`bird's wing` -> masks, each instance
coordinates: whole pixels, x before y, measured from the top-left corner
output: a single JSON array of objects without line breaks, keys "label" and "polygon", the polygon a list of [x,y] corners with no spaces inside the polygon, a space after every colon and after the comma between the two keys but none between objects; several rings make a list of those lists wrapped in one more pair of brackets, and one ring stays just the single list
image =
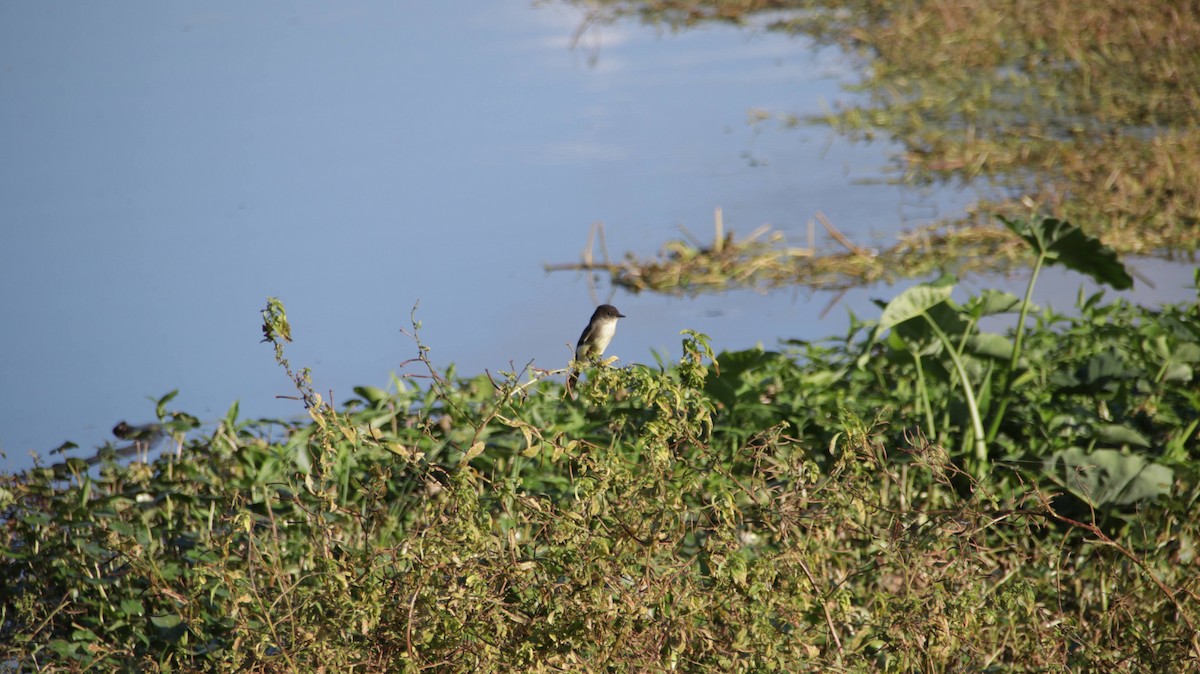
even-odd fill
[{"label": "bird's wing", "polygon": [[593,322],[589,322],[581,334],[576,346],[576,358],[579,359],[585,358],[587,354],[580,353],[580,350],[583,345],[588,344],[595,338],[595,326]]}]

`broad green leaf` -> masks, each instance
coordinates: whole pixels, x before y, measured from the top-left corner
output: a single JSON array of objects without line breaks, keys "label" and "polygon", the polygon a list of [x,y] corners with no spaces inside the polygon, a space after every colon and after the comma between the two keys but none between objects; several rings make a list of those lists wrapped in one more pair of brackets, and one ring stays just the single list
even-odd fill
[{"label": "broad green leaf", "polygon": [[75,653],[84,647],[83,642],[74,642],[63,639],[53,639],[48,646],[49,650],[57,654],[65,659],[73,658]]},{"label": "broad green leaf", "polygon": [[1103,449],[1088,453],[1076,446],[1056,453],[1046,460],[1043,468],[1079,496],[1097,506],[1108,505],[1124,505],[1170,493],[1174,472],[1168,467],[1149,462],[1140,456],[1124,454],[1117,450]]},{"label": "broad green leaf", "polygon": [[1186,342],[1178,345],[1172,353],[1171,358],[1173,361],[1185,363],[1193,363],[1200,362],[1200,345],[1190,342]]},{"label": "broad green leaf", "polygon": [[1150,447],[1151,443],[1141,433],[1127,426],[1115,424],[1100,424],[1095,429],[1097,440],[1103,443],[1113,445],[1131,445],[1144,448]]},{"label": "broad green leaf", "polygon": [[1200,345],[1188,341],[1175,347],[1166,358],[1165,369],[1163,376],[1164,381],[1173,382],[1182,382],[1191,381],[1194,376],[1194,371],[1190,364],[1200,362]]},{"label": "broad green leaf", "polygon": [[989,289],[985,289],[977,296],[971,298],[965,305],[967,312],[976,319],[986,316],[995,315],[1014,311],[1021,303],[1021,299],[1011,293]]},{"label": "broad green leaf", "polygon": [[1079,370],[1076,374],[1076,380],[1082,384],[1095,384],[1114,379],[1123,379],[1139,375],[1137,370],[1126,367],[1124,359],[1115,350],[1111,349],[1090,359]]},{"label": "broad green leaf", "polygon": [[898,333],[907,340],[918,342],[923,342],[927,340],[938,340],[936,333],[929,324],[931,322],[947,335],[952,337],[953,341],[958,342],[957,337],[971,329],[970,323],[965,319],[961,309],[953,301],[949,299],[928,308],[922,315],[928,320],[916,321],[906,321],[896,326],[893,331]]},{"label": "broad green leaf", "polygon": [[167,615],[151,616],[150,620],[153,625],[160,628],[167,629],[178,626],[182,621],[180,617],[176,614],[165,614]]},{"label": "broad green leaf", "polygon": [[159,629],[162,637],[171,641],[178,641],[186,635],[187,631],[187,627],[180,616],[176,614],[167,614],[159,616],[151,616],[150,621],[155,627]]},{"label": "broad green leaf", "polygon": [[948,286],[935,288],[927,285],[921,285],[908,289],[887,304],[881,316],[877,330],[884,331],[928,312],[931,308],[948,300],[953,290],[953,286]]},{"label": "broad green leaf", "polygon": [[127,615],[136,616],[142,616],[144,612],[144,606],[140,600],[132,599],[125,599],[121,601],[121,611]]},{"label": "broad green leaf", "polygon": [[97,636],[93,630],[86,628],[79,628],[71,631],[71,636],[74,641],[84,641],[93,642],[99,640]]},{"label": "broad green leaf", "polygon": [[993,333],[979,333],[968,340],[967,347],[968,351],[975,356],[996,359],[1008,360],[1012,357],[1013,345],[1009,339],[1001,335]]},{"label": "broad green leaf", "polygon": [[781,358],[778,353],[764,351],[760,349],[749,349],[741,351],[721,353],[716,359],[719,365],[719,375],[715,368],[708,372],[704,386],[705,392],[727,407],[731,407],[735,404],[738,392],[745,386],[747,373]]},{"label": "broad green leaf", "polygon": [[1164,380],[1168,382],[1184,382],[1191,381],[1194,376],[1194,371],[1190,366],[1183,363],[1172,363],[1168,365],[1164,374]]},{"label": "broad green leaf", "polygon": [[1106,284],[1118,290],[1124,290],[1132,287],[1133,279],[1119,260],[1115,251],[1102,243],[1098,238],[1085,234],[1082,230],[1068,222],[1052,218],[1045,218],[1035,221],[1014,221],[1000,217],[1007,227],[1030,244],[1039,255],[1044,255],[1048,263],[1057,263],[1089,276],[1099,283]]},{"label": "broad green leaf", "polygon": [[371,406],[377,406],[380,402],[388,400],[388,393],[384,390],[376,387],[368,386],[353,387],[353,391]]}]

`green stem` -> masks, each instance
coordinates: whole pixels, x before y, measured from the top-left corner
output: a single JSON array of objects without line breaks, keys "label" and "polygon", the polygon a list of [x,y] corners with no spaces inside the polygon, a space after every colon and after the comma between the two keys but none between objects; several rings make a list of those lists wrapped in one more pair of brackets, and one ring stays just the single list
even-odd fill
[{"label": "green stem", "polygon": [[1016,332],[1013,351],[1007,368],[1003,392],[999,399],[999,406],[992,415],[990,426],[986,437],[988,442],[994,441],[999,429],[1000,424],[1004,417],[1010,398],[1016,370],[1022,350],[1023,338],[1028,312],[1031,305],[1032,293],[1038,277],[1047,255],[1042,250],[1037,257],[1022,305]]},{"label": "green stem", "polygon": [[925,381],[920,354],[915,352],[911,352],[915,362],[920,398],[923,410],[926,418],[928,439],[932,441],[937,439],[937,428],[934,422],[932,408],[928,392]]},{"label": "green stem", "polygon": [[933,329],[946,350],[954,365],[963,388],[969,412],[971,417],[975,454],[980,469],[985,468],[988,463],[987,447],[983,428],[974,392],[964,365],[954,348],[949,338],[928,314],[923,314]]}]

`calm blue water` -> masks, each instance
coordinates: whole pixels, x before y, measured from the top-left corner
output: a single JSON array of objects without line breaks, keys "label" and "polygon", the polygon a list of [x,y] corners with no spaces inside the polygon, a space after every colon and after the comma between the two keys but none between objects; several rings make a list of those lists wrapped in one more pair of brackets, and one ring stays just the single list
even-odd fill
[{"label": "calm blue water", "polygon": [[[881,177],[889,146],[848,146],[821,128],[786,130],[775,122],[749,123],[752,109],[806,113],[845,96],[838,87],[854,73],[838,55],[778,36],[716,27],[667,37],[633,24],[592,30],[574,49],[568,43],[581,18],[570,8],[511,0],[422,3],[167,3],[134,0],[118,4],[0,3],[0,325],[0,469],[16,470],[68,439],[90,448],[104,442],[116,420],[149,421],[153,398],[180,388],[172,407],[215,421],[237,399],[245,416],[293,416],[302,412],[288,381],[260,340],[260,311],[269,295],[284,300],[293,326],[292,364],[311,367],[318,390],[344,400],[356,384],[381,386],[417,349],[402,333],[415,302],[432,359],[470,373],[524,366],[561,367],[596,301],[612,301],[627,315],[610,350],[626,362],[678,355],[681,328],[708,332],[718,349],[738,349],[790,337],[814,338],[842,331],[847,308],[870,314],[867,299],[895,291],[852,291],[822,320],[830,295],[743,292],[694,299],[630,296],[591,286],[582,274],[544,274],[542,263],[577,261],[592,222],[604,221],[610,253],[651,255],[683,225],[707,242],[714,208],[723,207],[726,227],[743,234],[766,222],[786,229],[800,246],[814,213],[821,210],[846,233],[865,241],[960,209],[974,195],[947,191],[924,195],[860,181]],[[1062,283],[1068,303],[1079,282]],[[1166,285],[1187,286],[1180,271]]]}]

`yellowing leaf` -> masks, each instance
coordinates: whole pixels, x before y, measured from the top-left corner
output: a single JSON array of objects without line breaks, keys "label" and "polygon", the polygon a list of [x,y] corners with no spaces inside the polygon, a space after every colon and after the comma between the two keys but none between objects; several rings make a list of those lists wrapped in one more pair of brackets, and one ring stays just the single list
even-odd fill
[{"label": "yellowing leaf", "polygon": [[460,465],[464,465],[480,455],[485,450],[485,444],[482,442],[475,442],[465,454],[460,462]]}]

